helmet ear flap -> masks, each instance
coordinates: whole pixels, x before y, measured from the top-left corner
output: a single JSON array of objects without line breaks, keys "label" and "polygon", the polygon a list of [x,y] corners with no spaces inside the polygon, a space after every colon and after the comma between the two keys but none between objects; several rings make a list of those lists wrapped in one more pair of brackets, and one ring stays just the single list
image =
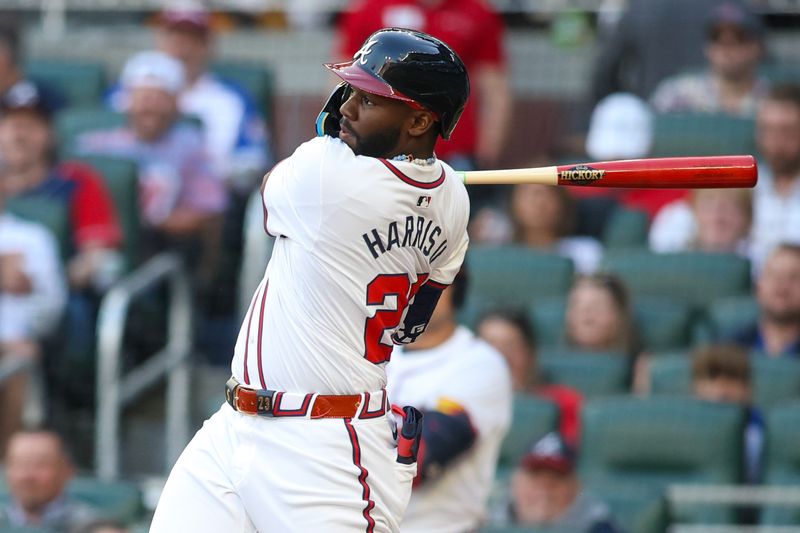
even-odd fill
[{"label": "helmet ear flap", "polygon": [[346,82],[341,82],[333,91],[317,117],[315,127],[317,136],[326,135],[337,138],[340,130],[340,119],[342,118],[340,108],[349,97],[352,91],[350,84]]}]

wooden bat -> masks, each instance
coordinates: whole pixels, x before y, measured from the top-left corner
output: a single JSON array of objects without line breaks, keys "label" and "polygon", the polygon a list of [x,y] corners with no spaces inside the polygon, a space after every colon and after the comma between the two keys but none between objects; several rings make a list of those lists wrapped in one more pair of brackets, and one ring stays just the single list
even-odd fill
[{"label": "wooden bat", "polygon": [[753,187],[757,181],[757,164],[751,155],[732,155],[728,156],[658,158],[587,163],[583,164],[518,169],[458,172],[466,185],[494,184],[523,184],[527,183],[574,186],[632,188],[738,188]]}]

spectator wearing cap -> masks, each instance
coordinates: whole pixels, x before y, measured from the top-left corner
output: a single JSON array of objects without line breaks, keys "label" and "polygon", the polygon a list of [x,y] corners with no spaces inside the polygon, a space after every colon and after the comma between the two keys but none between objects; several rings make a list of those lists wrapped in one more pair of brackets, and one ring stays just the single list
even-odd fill
[{"label": "spectator wearing cap", "polygon": [[9,18],[0,19],[0,98],[13,91],[15,92],[34,91],[38,94],[43,106],[47,109],[49,113],[54,113],[63,108],[66,104],[65,98],[55,89],[46,85],[27,78],[20,63],[21,53],[20,44],[19,23]]},{"label": "spectator wearing cap", "polygon": [[757,69],[764,54],[764,26],[760,18],[743,4],[736,2],[726,2],[714,8],[707,24],[705,51],[708,69],[697,73],[688,73],[669,78],[660,83],[651,97],[652,104],[658,112],[687,112],[726,113],[734,116],[751,117],[755,115],[758,103],[768,92],[768,82],[757,74]]},{"label": "spectator wearing cap", "polygon": [[547,527],[559,531],[568,531],[572,533],[613,533],[619,531],[606,504],[596,499],[583,489],[575,469],[576,456],[574,452],[564,441],[558,433],[550,433],[534,444],[530,450],[521,460],[512,477],[511,488],[510,520],[517,525]]},{"label": "spectator wearing cap", "polygon": [[[158,17],[157,48],[180,62],[184,70],[184,83],[178,95],[178,109],[181,113],[199,118],[202,123],[206,149],[215,172],[225,180],[232,192],[245,195],[251,192],[259,183],[266,169],[272,162],[264,118],[250,95],[237,85],[210,72],[209,65],[213,54],[214,38],[209,13],[200,9],[174,9],[162,12]],[[129,104],[123,86],[111,93],[110,104],[114,108],[123,112]]]},{"label": "spectator wearing cap", "polygon": [[99,518],[98,513],[90,507],[69,497],[64,490],[74,475],[74,468],[70,455],[62,438],[55,432],[43,429],[21,430],[12,436],[5,458],[5,472],[11,499],[10,503],[0,507],[0,528],[41,528],[50,531],[67,533],[75,529],[85,527]]},{"label": "spectator wearing cap", "polygon": [[[228,203],[228,195],[223,181],[215,169],[207,153],[200,128],[195,124],[180,120],[177,101],[185,85],[184,69],[181,63],[163,52],[146,50],[129,59],[122,70],[120,84],[129,101],[127,124],[121,127],[87,132],[77,138],[78,152],[111,156],[131,160],[138,163],[141,218],[150,235],[146,242],[151,248],[148,252],[179,248],[189,254],[190,264],[199,264],[206,276],[210,275],[215,267],[212,256],[217,246],[221,217]],[[197,261],[197,253],[204,254],[205,260]]]},{"label": "spectator wearing cap", "polygon": [[0,98],[0,157],[4,165],[0,184],[8,197],[49,199],[67,205],[71,235],[68,253],[67,272],[71,287],[78,291],[95,288],[102,292],[113,280],[121,265],[120,247],[122,242],[122,235],[113,202],[101,178],[87,165],[76,162],[55,163],[53,156],[53,132],[50,109],[35,86],[18,85]]},{"label": "spectator wearing cap", "polygon": [[[37,224],[22,220],[4,210],[4,190],[0,186],[0,362],[7,362],[14,358],[32,359],[41,355],[41,341],[52,333],[59,321],[66,299],[66,287],[55,240],[45,228]],[[26,386],[25,375],[12,378],[0,387],[0,455],[8,438],[20,426]]]}]

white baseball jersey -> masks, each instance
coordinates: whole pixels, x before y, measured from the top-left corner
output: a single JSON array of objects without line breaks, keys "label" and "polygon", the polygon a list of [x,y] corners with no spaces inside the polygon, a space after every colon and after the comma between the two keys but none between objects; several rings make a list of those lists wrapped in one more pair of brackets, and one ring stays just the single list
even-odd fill
[{"label": "white baseball jersey", "polygon": [[460,326],[451,338],[434,348],[423,350],[396,349],[391,362],[387,367],[389,397],[392,404],[413,405],[421,410],[434,409],[441,403],[458,404],[466,411],[477,434],[475,445],[447,466],[441,476],[426,482],[414,490],[401,525],[403,533],[414,532],[461,533],[477,530],[485,514],[485,506],[493,481],[501,443],[510,425],[512,405],[512,387],[509,369],[501,354],[466,328]]},{"label": "white baseball jersey", "polygon": [[449,285],[462,264],[468,241],[466,230],[470,206],[465,188],[449,166],[438,160],[430,166],[358,156],[341,140],[324,136],[305,143],[272,170],[263,193],[266,231],[277,238],[264,278],[253,297],[239,334],[232,363],[232,373],[240,382],[254,388],[330,394],[352,394],[383,389],[386,380],[383,367],[393,351],[390,335],[401,323],[406,306],[423,282]]}]

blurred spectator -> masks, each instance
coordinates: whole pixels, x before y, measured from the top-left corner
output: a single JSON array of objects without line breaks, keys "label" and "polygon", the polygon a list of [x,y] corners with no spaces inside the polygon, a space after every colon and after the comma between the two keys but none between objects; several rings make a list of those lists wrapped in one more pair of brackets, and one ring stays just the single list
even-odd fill
[{"label": "blurred spectator", "polygon": [[523,526],[534,526],[551,528],[558,531],[568,531],[572,533],[614,533],[620,531],[615,524],[608,506],[595,498],[583,489],[576,472],[576,458],[574,452],[557,433],[550,433],[537,442],[523,458],[514,473],[511,483],[512,501],[510,507],[511,522]]},{"label": "blurred spectator", "polygon": [[567,347],[580,351],[593,352],[619,352],[633,357],[638,355],[639,350],[628,292],[622,280],[611,274],[596,274],[578,278],[571,289],[568,297],[565,321],[565,338]]},{"label": "blurred spectator", "polygon": [[664,207],[656,217],[650,230],[649,239],[650,248],[657,252],[676,252],[693,250],[706,252],[735,253],[749,258],[749,240],[752,218],[752,192],[748,189],[695,189],[688,201],[681,200]]},{"label": "blurred spectator", "polygon": [[756,138],[762,158],[759,165],[759,178],[754,193],[753,252],[752,256],[758,273],[769,253],[778,243],[786,241],[800,242],[800,85],[787,85],[773,88],[758,110]]},{"label": "blurred spectator", "polygon": [[74,162],[56,166],[53,160],[54,143],[50,112],[35,88],[31,91],[11,90],[0,99],[0,158],[4,165],[2,185],[9,197],[44,198],[66,204],[69,212],[71,239],[67,271],[71,287],[78,289],[95,288],[102,293],[121,272],[122,260],[120,250],[122,235],[113,202],[100,177],[88,166]]},{"label": "blurred spectator", "polygon": [[203,260],[195,258],[188,263],[197,265],[204,281],[208,283],[215,270],[221,217],[228,200],[224,182],[215,171],[204,148],[201,131],[195,126],[179,120],[177,99],[184,85],[184,70],[180,62],[161,52],[149,51],[137,54],[126,63],[121,75],[121,87],[129,96],[128,125],[118,128],[88,132],[79,137],[77,143],[79,151],[134,160],[139,165],[140,202],[143,222],[154,234],[144,242],[153,248],[150,252],[179,247],[192,257],[198,254],[198,239],[202,241]]},{"label": "blurred spectator", "polygon": [[762,472],[762,457],[765,435],[765,427],[764,420],[759,410],[752,405],[752,387],[750,362],[746,351],[734,345],[711,345],[695,351],[692,362],[692,389],[695,396],[709,401],[731,403],[744,406],[747,410],[747,423],[744,436],[744,470],[746,482],[755,484],[761,482]]},{"label": "blurred spectator", "polygon": [[423,412],[425,417],[414,489],[401,526],[402,532],[461,531],[476,531],[483,520],[501,444],[511,422],[512,387],[508,369],[501,355],[490,346],[456,321],[456,313],[463,304],[467,287],[466,270],[462,269],[451,286],[443,292],[425,331],[413,344],[396,346],[387,369],[387,390],[393,404],[415,406]]},{"label": "blurred spectator", "polygon": [[504,29],[502,20],[489,4],[479,0],[353,0],[340,20],[338,54],[342,60],[350,59],[372,33],[384,27],[400,27],[423,31],[443,40],[454,49],[464,62],[470,74],[472,94],[457,127],[450,140],[440,141],[436,148],[436,155],[458,170],[468,170],[475,167],[496,168],[507,132],[511,113],[511,98],[503,43]]},{"label": "blurred spectator", "polygon": [[547,384],[543,382],[538,370],[535,332],[525,314],[509,310],[495,310],[485,315],[479,322],[476,328],[478,335],[499,351],[505,358],[511,371],[513,389],[515,393],[530,393],[552,402],[559,407],[559,430],[567,442],[574,446],[578,441],[580,425],[580,412],[583,399],[581,394],[573,388],[559,384]]},{"label": "blurred spectator", "polygon": [[119,522],[112,520],[100,519],[90,523],[90,524],[73,529],[68,533],[129,533],[129,529]]},{"label": "blurred spectator", "polygon": [[579,273],[592,273],[597,269],[602,258],[603,249],[599,241],[590,237],[578,236],[570,236],[575,227],[576,221],[575,202],[564,187],[533,184],[522,184],[513,186],[511,192],[510,213],[514,231],[513,242],[546,252],[551,252],[571,259]]},{"label": "blurred spectator", "polygon": [[[634,159],[650,157],[654,133],[654,112],[646,101],[631,93],[614,93],[603,98],[595,107],[591,115],[585,150],[591,161],[603,161],[623,159]],[[570,191],[572,195],[591,203],[593,197],[613,198],[627,208],[645,211],[652,220],[662,207],[672,202],[686,197],[689,191],[682,189],[611,189],[584,187],[573,187]],[[596,202],[600,207],[613,208],[614,204]]]},{"label": "blurred spectator", "polygon": [[758,321],[734,336],[731,340],[740,346],[763,353],[771,357],[800,357],[800,245],[792,244],[782,244],[777,247],[769,257],[757,280],[756,295],[760,311]]},{"label": "blurred spectator", "polygon": [[[41,355],[40,342],[56,330],[66,299],[66,291],[56,243],[51,234],[44,228],[36,224],[22,220],[4,211],[5,197],[4,190],[0,186],[0,363],[15,358],[33,358]],[[0,388],[0,454],[4,451],[7,438],[20,427],[26,391],[26,379],[24,375],[7,380]],[[2,175],[4,171],[0,168],[0,180],[4,179]]]},{"label": "blurred spectator", "polygon": [[55,113],[66,105],[65,99],[57,90],[45,85],[26,78],[21,63],[22,56],[19,30],[21,21],[13,20],[7,15],[0,15],[0,98],[3,98],[12,91],[19,95],[31,92],[35,92],[49,113]]},{"label": "blurred spectator", "polygon": [[592,94],[594,103],[614,92],[630,92],[642,98],[648,98],[661,80],[689,68],[703,65],[702,49],[705,39],[708,16],[716,6],[729,0],[631,0],[618,25],[609,31],[595,67],[592,84]]},{"label": "blurred spectator", "polygon": [[66,487],[74,474],[74,468],[69,454],[62,439],[57,433],[46,430],[27,430],[16,433],[11,439],[6,456],[6,475],[11,501],[6,507],[0,509],[0,527],[35,527],[53,530],[59,532],[68,532],[73,528],[79,528],[98,518],[98,514],[89,507],[70,498],[65,492]]},{"label": "blurred spectator", "polygon": [[[178,109],[182,114],[198,117],[202,123],[206,149],[215,173],[224,179],[232,191],[244,195],[256,188],[267,167],[271,164],[265,123],[251,96],[235,85],[218,77],[208,70],[213,55],[214,39],[209,13],[200,9],[174,9],[164,11],[159,18],[159,30],[157,34],[157,48],[181,62],[184,69],[184,83],[179,92]],[[118,87],[110,96],[110,105],[118,111],[126,111],[131,102],[125,87]]]},{"label": "blurred spectator", "polygon": [[768,89],[767,80],[758,76],[757,68],[764,55],[764,26],[759,17],[739,3],[728,2],[715,7],[709,20],[704,51],[708,64],[708,69],[701,72],[680,74],[665,80],[659,84],[651,98],[654,108],[659,112],[702,112],[713,113],[722,112],[737,116],[750,117],[755,115],[758,101],[764,97]]}]

